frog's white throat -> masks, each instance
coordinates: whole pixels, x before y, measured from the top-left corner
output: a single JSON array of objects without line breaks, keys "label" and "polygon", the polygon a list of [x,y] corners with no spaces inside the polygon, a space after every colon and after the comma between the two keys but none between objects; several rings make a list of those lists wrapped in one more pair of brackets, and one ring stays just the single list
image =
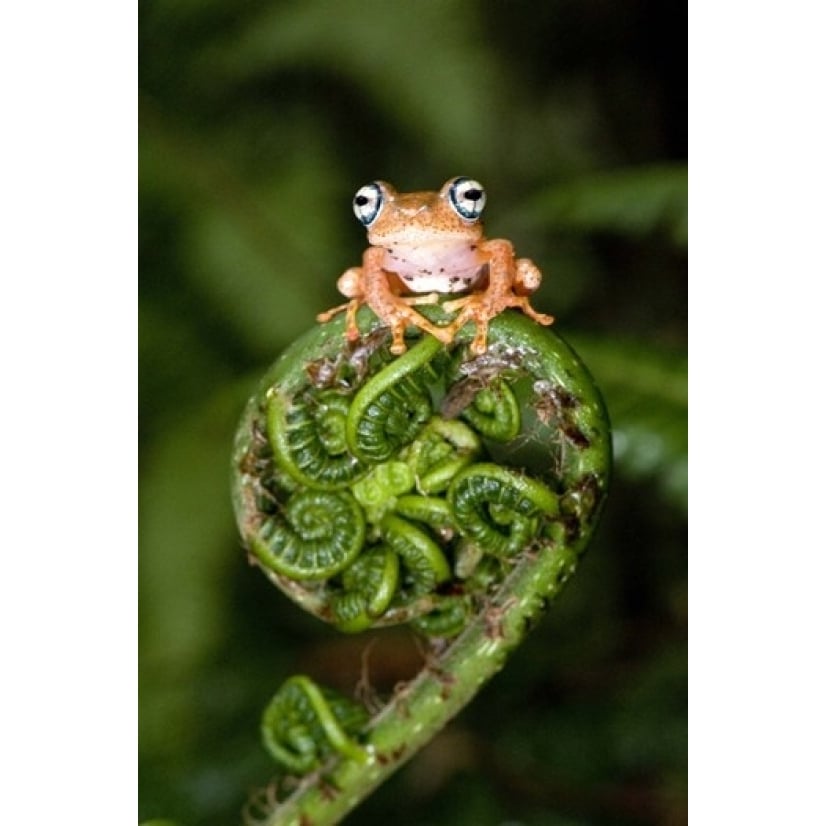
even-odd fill
[{"label": "frog's white throat", "polygon": [[385,248],[383,268],[398,275],[411,292],[420,293],[436,292],[443,293],[457,293],[470,289],[480,277],[485,261],[479,254],[475,245],[464,241],[460,244],[453,241],[410,245],[393,245]]}]

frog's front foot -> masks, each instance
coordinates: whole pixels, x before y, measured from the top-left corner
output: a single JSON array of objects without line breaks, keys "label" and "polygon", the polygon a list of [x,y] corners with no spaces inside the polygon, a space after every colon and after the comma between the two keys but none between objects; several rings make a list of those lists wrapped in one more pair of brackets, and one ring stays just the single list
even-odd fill
[{"label": "frog's front foot", "polygon": [[[395,355],[402,355],[407,348],[404,338],[407,327],[412,326],[432,335],[444,344],[448,344],[454,339],[447,327],[440,327],[432,323],[415,310],[409,305],[429,304],[438,303],[439,293],[431,293],[426,295],[406,297],[393,297],[392,304],[385,302],[371,308],[391,330],[392,340],[390,351]],[[342,312],[346,312],[345,333],[346,339],[351,342],[357,341],[361,336],[356,317],[359,307],[367,303],[363,298],[359,297],[318,314],[315,319],[321,323],[327,322]]]},{"label": "frog's front foot", "polygon": [[[405,304],[398,305],[383,319],[391,329],[392,339],[390,350],[394,355],[402,355],[407,348],[404,338],[407,326],[414,326],[423,332],[431,335],[444,344],[450,344],[454,337],[447,327],[439,327]],[[418,303],[429,303],[419,301]]]},{"label": "frog's front foot", "polygon": [[444,329],[450,333],[451,339],[462,329],[467,322],[472,321],[476,324],[476,333],[470,346],[471,352],[477,355],[484,353],[487,348],[487,334],[489,322],[497,313],[493,308],[486,292],[465,296],[442,304],[444,310],[450,313],[459,311],[458,316],[448,325]]},{"label": "frog's front foot", "polygon": [[554,320],[553,316],[537,312],[531,305],[528,296],[515,294],[509,291],[503,294],[495,290],[488,289],[484,292],[463,297],[443,304],[444,309],[449,312],[459,311],[457,317],[444,329],[449,331],[451,340],[470,320],[476,325],[476,332],[469,349],[475,356],[486,353],[488,328],[490,321],[506,309],[511,307],[519,309],[535,321],[544,326],[552,324]]}]

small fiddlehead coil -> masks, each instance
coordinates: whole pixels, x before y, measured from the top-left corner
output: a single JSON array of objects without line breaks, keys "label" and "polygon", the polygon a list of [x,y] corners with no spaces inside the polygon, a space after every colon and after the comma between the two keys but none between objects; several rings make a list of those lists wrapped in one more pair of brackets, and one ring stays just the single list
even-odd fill
[{"label": "small fiddlehead coil", "polygon": [[452,512],[447,502],[439,497],[410,494],[401,496],[396,499],[394,509],[395,513],[409,520],[424,523],[438,533],[445,540],[451,540],[454,532]]},{"label": "small fiddlehead coil", "polygon": [[378,524],[386,512],[393,508],[399,495],[406,493],[414,487],[415,479],[412,471],[406,463],[397,460],[380,464],[371,469],[369,473],[352,486],[354,496],[365,510],[368,521],[374,524]]},{"label": "small fiddlehead coil", "polygon": [[434,609],[426,614],[413,620],[411,624],[417,631],[429,637],[437,637],[443,639],[448,639],[460,633],[465,627],[474,610],[473,600],[468,596],[452,595],[441,598]]},{"label": "small fiddlehead coil", "polygon": [[447,420],[434,416],[423,429],[416,439],[399,454],[410,465],[415,477],[417,490],[425,494],[440,493],[446,489],[455,474],[479,455],[482,446],[479,438],[471,428],[461,422],[454,420]]},{"label": "small fiddlehead coil", "polygon": [[399,585],[399,556],[384,544],[363,552],[358,558],[341,576],[342,592],[335,595],[332,601],[332,608],[336,623],[340,630],[352,633],[364,630],[372,625],[375,619],[383,615],[390,605]]},{"label": "small fiddlehead coil", "polygon": [[503,379],[497,379],[489,386],[479,391],[470,405],[462,411],[462,417],[476,429],[483,437],[500,442],[507,442],[515,438],[520,433],[521,421],[519,404],[513,393]]},{"label": "small fiddlehead coil", "polygon": [[428,380],[439,377],[427,364],[442,351],[442,344],[428,335],[365,383],[355,396],[348,415],[346,431],[348,444],[353,454],[364,462],[382,462],[394,456],[398,449],[411,442],[425,425],[432,413],[432,400],[427,384]]},{"label": "small fiddlehead coil", "polygon": [[308,391],[290,400],[275,392],[270,394],[267,407],[267,431],[276,461],[282,470],[299,482],[317,489],[342,489],[365,472],[364,465],[349,452],[345,434],[349,402],[345,396],[335,391],[316,392]]},{"label": "small fiddlehead coil", "polygon": [[539,517],[555,517],[559,511],[558,498],[547,486],[535,479],[492,463],[479,463],[469,467],[455,477],[448,491],[448,498],[457,528],[462,535],[477,543],[484,552],[500,556],[510,556],[525,548],[539,531]]},{"label": "small fiddlehead coil", "polygon": [[250,543],[252,552],[264,566],[278,573],[300,580],[314,580],[325,579],[337,574],[353,562],[363,546],[365,537],[365,519],[361,508],[352,495],[346,492],[302,491],[292,495],[283,510],[283,515],[277,514],[265,519]]},{"label": "small fiddlehead coil", "polygon": [[355,739],[368,720],[367,712],[363,707],[327,688],[321,688],[306,676],[293,676],[285,682],[269,703],[262,717],[261,732],[264,745],[275,760],[293,774],[305,774],[320,766],[325,759],[335,752],[347,758],[361,762],[366,761],[366,753]]},{"label": "small fiddlehead coil", "polygon": [[440,584],[450,579],[451,573],[448,561],[436,542],[423,530],[392,514],[388,514],[382,519],[381,530],[384,541],[399,555],[407,574],[406,581],[415,595],[432,591]]}]

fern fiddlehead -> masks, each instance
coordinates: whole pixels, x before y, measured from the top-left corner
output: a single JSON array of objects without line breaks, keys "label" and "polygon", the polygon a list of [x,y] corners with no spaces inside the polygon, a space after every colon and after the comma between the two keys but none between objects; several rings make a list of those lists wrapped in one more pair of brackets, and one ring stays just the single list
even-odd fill
[{"label": "fern fiddlehead", "polygon": [[481,389],[472,402],[461,414],[481,435],[499,442],[507,442],[517,437],[521,427],[521,419],[518,402],[512,392],[503,380],[497,379],[492,385]]},{"label": "fern fiddlehead", "polygon": [[275,391],[269,398],[267,410],[267,433],[276,461],[287,475],[310,487],[320,489],[336,489],[345,487],[364,472],[364,465],[349,451],[345,434],[349,403],[345,396],[333,390],[322,392],[306,392],[290,400]]},{"label": "fern fiddlehead", "polygon": [[365,524],[363,513],[352,495],[346,492],[307,491],[296,492],[285,505],[283,517],[278,515],[266,518],[250,539],[250,550],[262,564],[281,574],[300,580],[326,579],[341,571],[354,561],[361,550],[364,542]]},{"label": "fern fiddlehead", "polygon": [[[442,639],[435,667],[451,679],[443,685],[422,673],[382,710],[346,733],[356,750],[337,748],[323,726],[294,727],[289,752],[312,752],[306,731],[321,740],[312,758],[281,762],[291,774],[323,769],[326,782],[347,793],[331,795],[307,783],[280,804],[267,824],[334,823],[456,713],[496,671],[570,575],[594,528],[607,488],[610,453],[608,425],[600,398],[582,364],[562,340],[518,314],[504,313],[490,323],[486,357],[471,352],[472,330],[460,331],[451,350],[429,336],[409,337],[407,353],[392,360],[373,314],[363,309],[358,316],[363,339],[342,351],[343,319],[309,332],[269,372],[241,422],[234,451],[234,500],[239,526],[253,557],[276,585],[307,611],[347,632],[407,622],[417,633]],[[564,404],[543,404],[549,387]],[[441,319],[439,306],[422,308],[433,321]]]},{"label": "fern fiddlehead", "polygon": [[481,463],[469,467],[452,481],[448,494],[448,502],[454,519],[461,534],[479,545],[483,552],[499,556],[511,556],[527,546],[538,533],[541,517],[552,517],[559,514],[558,498],[541,482],[491,463]]},{"label": "fern fiddlehead", "polygon": [[423,429],[418,437],[407,447],[400,454],[410,466],[414,474],[417,488],[421,493],[428,494],[440,493],[446,489],[455,474],[474,459],[481,451],[481,442],[474,430],[459,421],[447,420],[434,416]]},{"label": "fern fiddlehead", "polygon": [[319,766],[334,751],[356,761],[364,762],[367,754],[354,738],[367,721],[367,715],[363,707],[329,689],[321,688],[306,676],[293,676],[284,683],[265,709],[261,724],[262,738],[265,746],[276,761],[289,770],[298,774],[304,774]]},{"label": "fern fiddlehead", "polygon": [[365,384],[355,396],[347,421],[347,440],[353,452],[363,460],[369,462],[381,462],[391,457],[400,448],[412,441],[432,414],[432,401],[427,382],[438,379],[438,373],[429,363],[443,351],[442,345],[433,338],[425,337],[405,354],[389,364]]},{"label": "fern fiddlehead", "polygon": [[376,619],[382,616],[389,606],[399,586],[400,565],[398,554],[390,547],[380,545],[365,551],[341,576],[342,592],[333,596],[332,608],[336,624],[340,630],[352,633],[368,629]]},{"label": "fern fiddlehead", "polygon": [[434,539],[430,537],[426,531],[399,517],[389,513],[382,520],[381,529],[384,539],[402,560],[407,574],[406,580],[411,592],[416,595],[433,592],[439,585],[449,580],[451,575],[451,570],[444,553]]}]

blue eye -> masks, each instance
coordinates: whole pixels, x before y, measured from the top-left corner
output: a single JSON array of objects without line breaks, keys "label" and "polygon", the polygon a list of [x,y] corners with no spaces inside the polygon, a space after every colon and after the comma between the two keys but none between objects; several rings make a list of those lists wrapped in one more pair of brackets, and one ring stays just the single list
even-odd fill
[{"label": "blue eye", "polygon": [[361,187],[356,193],[353,200],[353,210],[357,218],[364,226],[368,227],[375,221],[378,216],[383,204],[383,196],[381,188],[377,183],[374,182]]},{"label": "blue eye", "polygon": [[452,206],[459,216],[469,221],[476,221],[483,211],[486,201],[486,196],[484,188],[478,181],[464,177],[457,177],[451,184],[449,190],[449,199]]}]

